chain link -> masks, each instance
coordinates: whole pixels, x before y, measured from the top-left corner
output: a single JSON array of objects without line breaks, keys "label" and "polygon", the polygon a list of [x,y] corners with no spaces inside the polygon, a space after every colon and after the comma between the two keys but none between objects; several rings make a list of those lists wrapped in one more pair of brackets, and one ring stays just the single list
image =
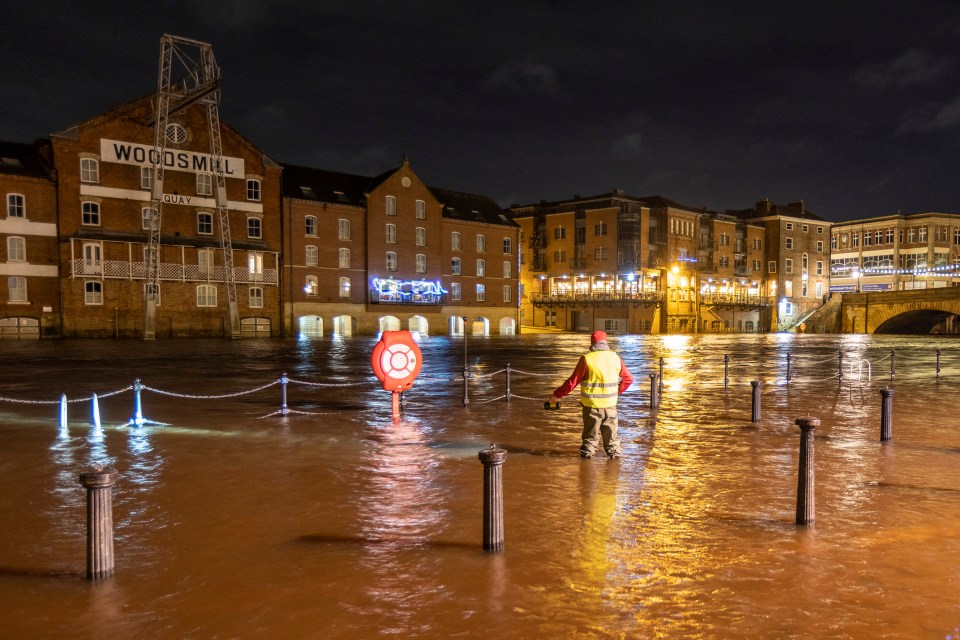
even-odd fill
[{"label": "chain link", "polygon": [[214,395],[201,395],[185,394],[166,391],[143,385],[143,389],[166,396],[191,399],[220,399],[236,397],[246,395],[260,391],[279,384],[279,381],[274,381],[259,387],[234,393]]}]

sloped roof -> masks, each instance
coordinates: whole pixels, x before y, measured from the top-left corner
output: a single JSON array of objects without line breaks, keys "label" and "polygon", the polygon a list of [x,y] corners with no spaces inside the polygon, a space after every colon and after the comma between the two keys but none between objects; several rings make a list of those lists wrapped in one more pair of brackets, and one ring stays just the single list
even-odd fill
[{"label": "sloped roof", "polygon": [[372,178],[364,176],[330,171],[282,163],[282,192],[285,197],[297,198],[322,202],[343,204],[362,207],[366,205],[366,198],[365,194],[369,192]]},{"label": "sloped roof", "polygon": [[459,192],[433,187],[428,187],[432,193],[443,206],[443,215],[448,218],[466,221],[473,221],[514,227],[518,226],[497,203],[487,196]]},{"label": "sloped roof", "polygon": [[31,144],[18,143],[5,141],[0,141],[0,173],[43,178],[50,178],[51,176],[47,166],[40,155],[40,148],[48,142],[41,140]]}]

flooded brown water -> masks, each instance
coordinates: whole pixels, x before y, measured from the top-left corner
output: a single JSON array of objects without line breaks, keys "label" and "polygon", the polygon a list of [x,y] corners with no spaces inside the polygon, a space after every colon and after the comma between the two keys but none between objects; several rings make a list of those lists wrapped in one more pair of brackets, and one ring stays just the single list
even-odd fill
[{"label": "flooded brown water", "polygon": [[[444,337],[422,339],[424,368],[399,422],[390,417],[390,399],[369,371],[373,339],[282,341],[43,341],[30,344],[0,343],[0,515],[6,532],[0,550],[0,637],[19,638],[955,638],[960,621],[960,526],[960,427],[956,415],[960,342],[938,337],[822,336],[626,336],[611,341],[638,379],[620,404],[623,460],[578,459],[580,416],[574,396],[556,412],[542,411],[542,401],[570,372],[587,336],[469,337],[468,360],[474,373],[467,407],[463,406],[463,340]],[[115,467],[121,476],[114,490],[116,575],[96,584],[85,579],[86,497],[77,476],[97,463]],[[505,550],[494,554],[482,551],[483,468],[476,454],[492,442],[504,447]],[[816,434],[816,526],[794,525],[799,441],[795,418],[810,415],[822,419]],[[880,392],[884,385],[893,386],[893,442],[880,444]],[[652,414],[648,406],[649,377],[665,359],[665,386],[661,408]],[[142,392],[143,415],[164,425],[124,426],[134,414],[134,394],[128,388],[137,377],[150,389]],[[750,424],[750,379],[763,379],[761,422]],[[280,385],[236,395],[277,381],[287,372],[289,416],[279,417]],[[90,394],[101,394],[102,438],[90,427]],[[69,434],[58,433],[59,394],[69,397]],[[511,365],[511,403],[504,402],[504,365]],[[935,378],[935,349],[942,349],[940,382]],[[895,349],[896,378],[889,382],[890,349]],[[844,352],[843,381],[838,383],[838,350]],[[724,355],[729,355],[728,388],[724,388]],[[785,383],[787,353],[791,354],[791,383]]]}]

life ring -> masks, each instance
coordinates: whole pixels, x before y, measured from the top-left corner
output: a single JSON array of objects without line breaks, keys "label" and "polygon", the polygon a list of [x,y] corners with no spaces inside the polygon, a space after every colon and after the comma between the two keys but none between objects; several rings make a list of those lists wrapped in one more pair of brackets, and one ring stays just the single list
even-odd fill
[{"label": "life ring", "polygon": [[371,356],[371,363],[374,373],[382,383],[385,390],[394,392],[407,390],[411,388],[422,367],[422,355],[420,350],[409,331],[384,331]]}]

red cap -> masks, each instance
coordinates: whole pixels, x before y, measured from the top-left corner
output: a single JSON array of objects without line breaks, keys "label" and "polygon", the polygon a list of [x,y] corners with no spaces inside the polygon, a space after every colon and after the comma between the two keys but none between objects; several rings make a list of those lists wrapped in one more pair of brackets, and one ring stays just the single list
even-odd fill
[{"label": "red cap", "polygon": [[594,344],[598,342],[607,340],[607,334],[603,331],[594,331],[591,336],[591,344]]}]

